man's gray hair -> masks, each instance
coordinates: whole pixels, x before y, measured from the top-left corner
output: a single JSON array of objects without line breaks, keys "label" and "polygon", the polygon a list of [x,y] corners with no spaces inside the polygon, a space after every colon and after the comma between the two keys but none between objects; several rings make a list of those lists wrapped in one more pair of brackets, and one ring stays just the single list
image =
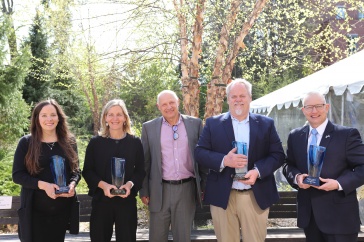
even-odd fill
[{"label": "man's gray hair", "polygon": [[309,97],[314,96],[318,96],[322,98],[323,102],[323,104],[327,104],[326,103],[325,95],[324,95],[317,91],[311,91],[307,93],[303,96],[302,100],[302,104],[304,107],[306,99]]},{"label": "man's gray hair", "polygon": [[171,94],[176,100],[180,100],[179,99],[177,95],[174,91],[168,90],[164,90],[160,92],[157,96],[157,103],[159,106],[159,99],[161,95],[166,94]]},{"label": "man's gray hair", "polygon": [[252,84],[248,81],[244,79],[240,78],[233,80],[232,82],[228,84],[226,89],[227,97],[229,97],[229,94],[232,87],[233,86],[238,83],[240,83],[244,85],[245,85],[246,88],[251,98],[252,96]]}]

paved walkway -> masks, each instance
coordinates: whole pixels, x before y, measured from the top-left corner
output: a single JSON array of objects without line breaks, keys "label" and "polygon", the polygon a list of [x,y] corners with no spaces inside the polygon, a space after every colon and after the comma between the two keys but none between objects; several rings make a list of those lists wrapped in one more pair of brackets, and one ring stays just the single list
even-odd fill
[{"label": "paved walkway", "polygon": [[[268,233],[265,242],[279,242],[304,242],[305,240],[304,234],[302,230],[296,227],[281,227],[277,228],[268,228]],[[191,242],[217,242],[216,237],[213,230],[193,230],[191,237]],[[66,236],[65,242],[90,242],[89,233],[87,232],[81,232],[77,235],[71,235],[67,233]],[[0,234],[0,242],[21,242],[18,238],[17,234]],[[137,231],[137,242],[148,242],[148,229],[141,229]],[[364,241],[364,232],[360,232],[359,235],[358,241]],[[169,241],[172,241],[172,235],[169,236]],[[362,226],[360,231],[364,231],[364,226]],[[115,237],[114,235],[111,241],[115,241]]]},{"label": "paved walkway", "polygon": [[[191,236],[191,241],[196,242],[194,241],[203,242],[217,242],[216,237],[213,230],[193,230],[193,234]],[[283,230],[279,229],[273,229],[278,231],[275,232],[271,231],[272,229],[269,229],[267,239],[269,239],[268,237],[276,238],[280,238],[280,240],[284,237],[303,238],[303,233],[301,229],[295,228],[290,228],[290,234],[286,233],[282,235]],[[90,242],[89,236],[89,232],[81,232],[77,235],[72,235],[67,233],[66,236],[65,242]],[[21,242],[18,238],[17,234],[0,234],[0,242]],[[137,242],[148,242],[148,229],[142,229],[137,231]],[[172,241],[172,235],[169,236],[169,241]],[[111,241],[115,241],[115,235],[114,235]],[[273,241],[280,241],[278,240],[270,240]],[[265,241],[271,241],[267,240]]]}]

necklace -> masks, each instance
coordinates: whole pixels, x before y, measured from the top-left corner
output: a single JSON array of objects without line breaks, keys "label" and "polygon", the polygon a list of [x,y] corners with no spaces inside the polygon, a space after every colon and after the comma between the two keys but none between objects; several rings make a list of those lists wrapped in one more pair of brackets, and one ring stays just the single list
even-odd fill
[{"label": "necklace", "polygon": [[51,151],[55,145],[55,142],[51,143],[46,143],[46,144],[50,149]]}]

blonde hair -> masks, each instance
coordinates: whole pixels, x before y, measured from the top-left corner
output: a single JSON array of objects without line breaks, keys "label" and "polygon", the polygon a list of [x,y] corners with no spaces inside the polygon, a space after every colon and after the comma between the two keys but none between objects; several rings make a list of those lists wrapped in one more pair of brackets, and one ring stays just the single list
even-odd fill
[{"label": "blonde hair", "polygon": [[120,106],[126,119],[125,123],[123,126],[123,131],[129,134],[133,134],[131,128],[131,123],[129,115],[125,104],[123,100],[119,99],[114,99],[110,101],[103,107],[103,109],[101,114],[100,123],[100,128],[99,135],[103,137],[107,137],[111,135],[110,134],[109,128],[106,124],[106,117],[110,109],[115,106]]}]

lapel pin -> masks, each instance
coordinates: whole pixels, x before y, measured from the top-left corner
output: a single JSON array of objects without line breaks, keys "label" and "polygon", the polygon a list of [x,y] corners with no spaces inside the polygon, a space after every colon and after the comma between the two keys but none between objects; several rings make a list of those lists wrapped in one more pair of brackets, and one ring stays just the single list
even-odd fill
[{"label": "lapel pin", "polygon": [[325,139],[326,138],[329,138],[330,136],[331,135],[326,135]]}]

